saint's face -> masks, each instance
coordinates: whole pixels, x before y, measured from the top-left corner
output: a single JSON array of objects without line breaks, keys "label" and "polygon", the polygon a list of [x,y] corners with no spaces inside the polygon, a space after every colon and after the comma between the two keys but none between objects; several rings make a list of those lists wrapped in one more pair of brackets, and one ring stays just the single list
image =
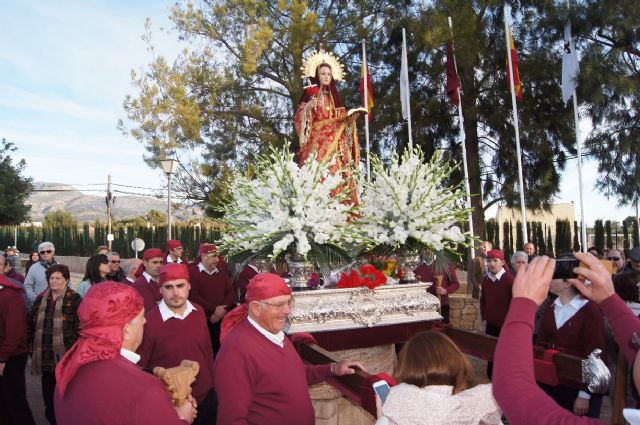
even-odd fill
[{"label": "saint's face", "polygon": [[327,86],[331,83],[332,79],[332,73],[331,69],[327,66],[321,66],[318,70],[318,74],[319,82],[321,86]]}]

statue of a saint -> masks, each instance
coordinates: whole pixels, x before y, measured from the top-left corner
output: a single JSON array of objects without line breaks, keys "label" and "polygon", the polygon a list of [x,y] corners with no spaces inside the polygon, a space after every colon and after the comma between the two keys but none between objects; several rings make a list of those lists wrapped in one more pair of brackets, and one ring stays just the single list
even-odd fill
[{"label": "statue of a saint", "polygon": [[336,156],[336,162],[331,169],[331,173],[340,172],[348,189],[348,198],[346,202],[358,205],[356,185],[353,175],[353,169],[358,169],[360,157],[359,146],[355,121],[365,110],[360,108],[347,111],[336,87],[335,81],[342,81],[344,72],[341,65],[335,56],[322,50],[305,58],[302,69],[304,78],[309,80],[310,84],[306,86],[294,117],[294,126],[299,137],[300,147],[298,154],[301,165],[315,153],[315,158],[310,158],[320,161]]}]

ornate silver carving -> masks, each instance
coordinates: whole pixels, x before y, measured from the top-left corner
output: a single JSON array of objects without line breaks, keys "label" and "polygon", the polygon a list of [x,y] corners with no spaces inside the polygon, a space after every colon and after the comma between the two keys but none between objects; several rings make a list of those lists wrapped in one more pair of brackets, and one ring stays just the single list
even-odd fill
[{"label": "ornate silver carving", "polygon": [[438,320],[442,318],[438,312],[440,305],[438,299],[425,290],[431,285],[427,283],[419,283],[399,286],[390,286],[384,285],[373,290],[366,288],[332,289],[302,292],[294,292],[295,306],[289,318],[290,324],[289,333],[298,332],[309,332],[352,329],[430,320]]},{"label": "ornate silver carving", "polygon": [[403,284],[408,283],[414,283],[419,282],[414,273],[413,270],[417,268],[420,264],[420,254],[416,251],[405,251],[397,254],[398,264],[404,271],[404,276],[399,282]]},{"label": "ornate silver carving", "polygon": [[303,290],[310,289],[307,284],[315,268],[313,264],[307,261],[302,257],[297,255],[287,260],[289,271],[291,277],[289,280],[291,288],[295,290]]},{"label": "ornate silver carving", "polygon": [[582,378],[583,382],[587,383],[588,388],[591,393],[602,394],[608,390],[611,377],[611,373],[600,357],[602,351],[596,347],[589,355],[587,359],[582,360]]},{"label": "ornate silver carving", "polygon": [[271,273],[272,271],[273,266],[268,258],[264,257],[258,257],[253,260],[253,262],[259,273]]}]

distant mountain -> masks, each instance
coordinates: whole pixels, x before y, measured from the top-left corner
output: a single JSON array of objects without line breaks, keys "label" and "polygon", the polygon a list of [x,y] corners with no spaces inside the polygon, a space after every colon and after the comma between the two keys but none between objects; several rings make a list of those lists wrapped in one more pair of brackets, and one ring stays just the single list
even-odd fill
[{"label": "distant mountain", "polygon": [[[31,220],[35,222],[44,220],[44,216],[51,211],[61,209],[69,211],[81,222],[93,222],[98,218],[106,223],[106,213],[105,194],[98,196],[84,194],[72,186],[46,182],[35,182],[34,186],[35,190],[28,200],[31,205]],[[166,213],[167,201],[151,197],[126,195],[120,196],[116,194],[113,212],[113,219],[118,220],[146,215],[149,210],[155,209]],[[188,208],[174,208],[173,213],[177,219],[187,219],[193,216],[194,212],[201,215],[200,209]]]}]

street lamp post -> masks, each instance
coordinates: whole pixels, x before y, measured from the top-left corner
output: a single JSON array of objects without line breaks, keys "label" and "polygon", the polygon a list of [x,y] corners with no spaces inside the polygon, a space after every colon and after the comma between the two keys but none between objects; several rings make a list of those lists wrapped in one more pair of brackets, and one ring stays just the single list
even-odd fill
[{"label": "street lamp post", "polygon": [[171,196],[171,185],[172,177],[176,172],[179,161],[176,159],[166,158],[159,161],[164,172],[167,176],[168,186],[168,194],[167,215],[168,219],[167,236],[167,240],[172,239],[172,219]]}]

